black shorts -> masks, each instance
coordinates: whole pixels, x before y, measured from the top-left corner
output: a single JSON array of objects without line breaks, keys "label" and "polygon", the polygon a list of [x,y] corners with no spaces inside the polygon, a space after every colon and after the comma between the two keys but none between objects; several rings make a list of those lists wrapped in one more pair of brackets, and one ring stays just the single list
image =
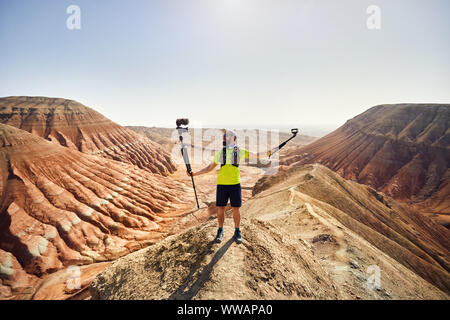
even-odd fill
[{"label": "black shorts", "polygon": [[241,186],[240,184],[236,184],[234,185],[217,185],[216,200],[216,206],[226,206],[228,202],[228,199],[230,199],[230,203],[232,207],[241,207],[242,203],[241,192]]}]

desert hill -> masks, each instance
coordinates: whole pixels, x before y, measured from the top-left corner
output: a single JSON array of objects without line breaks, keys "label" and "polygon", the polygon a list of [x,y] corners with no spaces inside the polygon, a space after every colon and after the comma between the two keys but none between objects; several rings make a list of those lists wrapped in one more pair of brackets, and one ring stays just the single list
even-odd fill
[{"label": "desert hill", "polygon": [[194,206],[192,190],[184,184],[158,174],[153,174],[134,165],[80,152],[71,148],[67,148],[20,129],[0,123],[0,277],[2,281],[0,293],[1,297],[22,296],[31,297],[41,279],[56,271],[73,264],[83,265],[108,261],[151,244],[172,233],[171,229],[187,215],[187,210]]},{"label": "desert hill", "polygon": [[[449,231],[411,208],[368,186],[349,181],[321,165],[300,165],[305,158],[322,161],[299,151],[309,147],[286,147],[280,154],[280,162],[291,166],[281,166],[277,174],[263,177],[261,167],[242,165],[241,170],[244,205],[242,209],[244,243],[239,246],[229,240],[232,234],[232,219],[228,216],[225,241],[221,245],[211,243],[216,231],[215,172],[195,178],[201,208],[196,210],[190,178],[186,176],[184,164],[177,161],[171,155],[175,141],[170,142],[173,129],[143,128],[141,134],[152,133],[148,138],[118,125],[89,108],[70,100],[35,97],[0,98],[0,122],[12,124],[0,124],[0,298],[45,299],[86,298],[90,294],[85,290],[95,278],[91,288],[92,297],[100,299],[221,299],[399,299],[448,299],[450,290],[449,265]],[[416,205],[432,204],[436,208],[446,208],[448,182],[444,173],[436,190]],[[440,139],[437,124],[424,139],[433,148],[422,154],[440,157],[447,144],[447,132]],[[81,290],[66,287],[69,266],[78,265],[81,270]],[[376,265],[381,273],[381,287],[367,288],[368,273]],[[442,161],[436,160],[430,164],[428,172],[442,172]],[[376,127],[371,129],[379,139],[393,135]],[[201,163],[192,164],[195,172],[211,159],[206,156]],[[444,117],[440,110],[434,117],[439,124]],[[363,132],[370,126],[372,119],[360,127]],[[398,140],[404,140],[412,134],[398,134]]]},{"label": "desert hill", "polygon": [[142,169],[155,173],[166,175],[175,172],[175,166],[171,160],[170,154],[163,150],[161,146],[138,134],[108,119],[98,112],[75,101],[59,98],[35,97],[5,97],[0,99],[0,123],[7,124],[29,132],[66,147],[86,153],[99,155],[106,158],[133,164]]},{"label": "desert hill", "polygon": [[172,139],[172,135],[175,129],[154,127],[134,126],[124,126],[127,128],[137,133],[146,137],[150,140],[157,143],[170,152],[172,148],[176,146],[178,142],[178,139]]},{"label": "desert hill", "polygon": [[[101,272],[93,281],[90,288],[93,299],[448,299],[450,291],[449,259],[450,239],[448,230],[416,212],[410,212],[401,204],[367,186],[347,181],[322,165],[307,165],[280,171],[276,176],[263,178],[255,187],[254,195],[242,205],[242,227],[244,242],[239,245],[230,240],[233,232],[231,216],[227,217],[223,244],[212,243],[216,230],[216,221],[206,222],[164,240],[157,244],[119,259]],[[367,282],[374,267],[380,270],[381,286],[368,287]]]},{"label": "desert hill", "polygon": [[426,213],[437,218],[441,224],[449,226],[450,220],[450,169],[450,105],[440,104],[398,104],[376,106],[346,122],[343,126],[324,137],[304,147],[291,149],[280,163],[288,165],[299,165],[307,163],[321,163],[344,177],[370,186],[398,200],[412,204]]}]

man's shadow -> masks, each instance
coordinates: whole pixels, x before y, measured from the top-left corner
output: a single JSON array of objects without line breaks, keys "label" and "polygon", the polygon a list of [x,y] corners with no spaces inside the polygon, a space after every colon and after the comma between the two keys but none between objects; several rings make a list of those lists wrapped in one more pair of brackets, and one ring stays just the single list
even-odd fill
[{"label": "man's shadow", "polygon": [[[195,281],[186,292],[186,289],[191,281],[190,280],[196,271],[196,267],[192,268],[188,276],[184,280],[182,285],[171,294],[168,298],[168,300],[191,300],[199,291],[203,286],[210,278],[214,265],[220,260],[229,248],[234,241],[231,237],[215,254],[209,264],[205,266]],[[212,241],[207,245],[211,248],[215,241]],[[198,260],[198,262],[203,259],[202,255]],[[194,263],[193,266],[199,265],[198,263]]]}]

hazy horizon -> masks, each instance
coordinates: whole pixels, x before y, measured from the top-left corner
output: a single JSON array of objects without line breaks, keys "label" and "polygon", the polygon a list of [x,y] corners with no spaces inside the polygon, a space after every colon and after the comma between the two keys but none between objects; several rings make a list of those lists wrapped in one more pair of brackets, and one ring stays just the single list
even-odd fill
[{"label": "hazy horizon", "polygon": [[[329,125],[310,125],[298,124],[278,126],[272,125],[261,125],[260,127],[252,126],[236,126],[229,124],[211,126],[201,127],[205,129],[209,128],[216,129],[221,129],[225,128],[230,129],[240,129],[244,130],[247,129],[270,130],[279,130],[279,132],[290,133],[291,128],[295,128],[299,129],[299,135],[305,135],[313,137],[321,137],[333,131],[342,125],[343,124]],[[175,129],[175,126],[162,126],[128,125],[124,126],[131,127],[139,127],[156,128],[171,129]],[[199,126],[189,126],[189,128],[194,129],[199,128]]]},{"label": "hazy horizon", "polygon": [[[444,0],[420,1],[397,0],[357,1],[233,0],[149,1],[137,0],[126,2],[115,0],[77,1],[80,11],[81,30],[69,30],[66,25],[70,1],[31,0],[27,1],[1,1],[0,6],[0,39],[3,45],[0,62],[0,96],[43,96],[73,99],[98,111],[121,125],[140,126],[172,127],[176,118],[189,117],[194,125],[213,127],[287,128],[295,126],[336,128],[374,105],[400,103],[450,103],[450,59],[450,3]],[[366,11],[373,4],[381,9],[380,30],[369,30],[366,23],[370,15]]]}]

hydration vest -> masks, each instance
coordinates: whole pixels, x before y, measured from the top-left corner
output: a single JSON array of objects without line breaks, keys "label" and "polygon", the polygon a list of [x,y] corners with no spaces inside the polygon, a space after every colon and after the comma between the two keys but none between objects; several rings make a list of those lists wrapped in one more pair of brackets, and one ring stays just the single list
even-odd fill
[{"label": "hydration vest", "polygon": [[[239,148],[236,146],[234,146],[233,151],[233,153],[231,161],[232,162],[231,164],[236,167],[239,167],[240,157],[239,152]],[[222,150],[222,155],[221,159],[222,159],[221,163],[221,167],[223,167],[226,163],[226,146],[224,146]]]}]

